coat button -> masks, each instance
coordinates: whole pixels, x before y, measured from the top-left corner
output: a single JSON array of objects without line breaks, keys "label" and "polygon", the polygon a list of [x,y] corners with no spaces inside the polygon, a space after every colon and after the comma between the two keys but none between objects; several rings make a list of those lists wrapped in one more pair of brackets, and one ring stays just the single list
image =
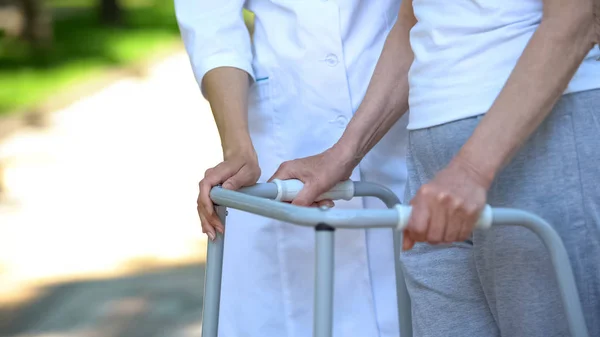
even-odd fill
[{"label": "coat button", "polygon": [[339,61],[338,62],[338,57],[334,54],[328,54],[325,59],[326,64],[330,66],[331,67],[333,67],[337,65]]},{"label": "coat button", "polygon": [[337,124],[341,127],[344,128],[346,127],[348,123],[348,119],[347,117],[343,115],[339,115],[336,119]]}]

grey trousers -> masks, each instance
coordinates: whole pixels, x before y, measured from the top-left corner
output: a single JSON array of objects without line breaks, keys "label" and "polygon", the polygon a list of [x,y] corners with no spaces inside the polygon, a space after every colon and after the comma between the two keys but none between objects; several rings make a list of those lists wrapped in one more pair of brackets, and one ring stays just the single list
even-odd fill
[{"label": "grey trousers", "polygon": [[[416,337],[433,336],[456,337],[477,336],[538,337],[569,336],[568,328],[551,264],[545,248],[537,237],[526,229],[515,227],[497,227],[485,232],[475,231],[472,242],[441,245],[418,244],[411,250],[402,254],[412,304],[414,332]],[[585,313],[590,336],[600,336],[600,89],[563,96],[550,115],[497,178],[488,194],[488,203],[496,207],[520,208],[537,214],[549,221],[560,235],[568,251]],[[439,170],[443,169],[469,137],[482,116],[429,128],[411,131],[409,137],[408,171],[409,179],[405,200],[410,200],[421,185],[432,179]]]}]

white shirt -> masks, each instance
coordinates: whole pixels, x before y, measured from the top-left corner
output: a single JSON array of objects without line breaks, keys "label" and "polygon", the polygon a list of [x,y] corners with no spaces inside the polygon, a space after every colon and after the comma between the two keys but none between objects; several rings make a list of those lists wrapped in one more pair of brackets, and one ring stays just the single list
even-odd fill
[{"label": "white shirt", "polygon": [[[283,161],[317,154],[329,148],[339,139],[363,98],[388,33],[396,19],[400,4],[397,0],[218,0],[175,0],[176,11],[183,39],[199,84],[207,71],[222,66],[236,67],[249,73],[254,80],[250,87],[248,114],[249,129],[262,172],[261,181],[269,178]],[[314,230],[282,223],[230,210],[226,232],[219,331],[219,337],[300,337],[312,335],[314,271]],[[377,337],[398,337],[398,328],[392,235],[390,230],[336,230],[334,314],[334,337],[360,336]],[[401,120],[366,157],[350,179],[377,182],[390,188],[402,199],[406,177],[405,155],[407,139],[406,120]],[[336,202],[336,208],[385,207],[377,199],[357,199],[346,202]],[[254,35],[252,44],[242,18],[242,6],[255,13]]]},{"label": "white shirt", "polygon": [[[420,129],[482,114],[489,109],[501,90],[542,18],[542,0],[413,0],[414,15],[418,21],[411,31],[410,38],[415,57],[409,73],[410,92],[409,99],[410,106],[409,129]],[[600,54],[600,49],[595,48],[589,54],[568,86],[564,93],[571,93],[600,87],[600,62],[596,61]]]}]

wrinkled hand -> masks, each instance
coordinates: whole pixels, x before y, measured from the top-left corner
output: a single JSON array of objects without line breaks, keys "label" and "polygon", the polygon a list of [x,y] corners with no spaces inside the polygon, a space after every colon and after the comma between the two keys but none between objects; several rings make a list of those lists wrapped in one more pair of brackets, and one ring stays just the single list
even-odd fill
[{"label": "wrinkled hand", "polygon": [[[328,191],[336,184],[342,181],[349,179],[354,168],[356,166],[346,153],[336,148],[331,148],[320,154],[290,161],[282,163],[276,172],[269,180],[278,179],[284,180],[291,179],[297,179],[303,182],[304,186],[292,203],[299,206],[309,206],[314,205],[317,198],[322,194]],[[324,205],[333,206],[333,201],[329,200],[323,200],[316,203],[319,205]]]},{"label": "wrinkled hand", "polygon": [[420,188],[411,202],[413,210],[404,234],[403,249],[407,250],[412,248],[415,242],[427,242],[431,244],[448,243],[467,240],[472,232],[477,221],[486,203],[486,195],[491,183],[485,180],[472,166],[463,161],[455,159],[443,170],[438,173],[431,181]]},{"label": "wrinkled hand", "polygon": [[212,241],[216,238],[216,231],[223,233],[224,227],[220,220],[218,215],[210,198],[210,191],[214,186],[222,184],[223,189],[236,190],[242,187],[253,185],[257,182],[261,174],[257,158],[255,153],[247,153],[240,155],[235,155],[231,156],[216,166],[207,170],[204,177],[199,184],[199,194],[197,202],[197,209],[201,221],[203,233],[206,233]]}]

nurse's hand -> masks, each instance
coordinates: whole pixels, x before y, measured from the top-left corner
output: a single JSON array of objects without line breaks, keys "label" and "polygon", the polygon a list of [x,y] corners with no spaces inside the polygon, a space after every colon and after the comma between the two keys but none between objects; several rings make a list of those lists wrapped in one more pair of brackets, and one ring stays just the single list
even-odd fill
[{"label": "nurse's hand", "polygon": [[[353,170],[356,165],[354,161],[350,160],[351,156],[340,148],[332,147],[324,152],[316,155],[284,162],[269,180],[278,179],[284,180],[289,179],[297,179],[303,182],[304,186],[292,203],[299,206],[313,206],[318,196],[330,190],[333,186],[341,181],[349,179]],[[333,206],[333,202],[329,200],[323,200],[317,203],[319,205]]]},{"label": "nurse's hand", "polygon": [[201,222],[203,231],[213,241],[216,237],[216,231],[223,233],[224,227],[217,214],[210,196],[210,190],[215,186],[222,184],[223,189],[236,190],[242,187],[254,185],[258,180],[261,174],[256,153],[251,151],[236,155],[228,156],[225,160],[216,166],[207,170],[204,177],[199,184],[199,195],[197,201],[197,209]]},{"label": "nurse's hand", "polygon": [[426,242],[433,244],[448,243],[467,240],[471,234],[480,215],[486,204],[486,195],[491,183],[482,177],[473,166],[455,158],[445,169],[441,171],[428,183],[421,186],[416,195],[410,202],[413,208],[404,236],[403,249],[407,250],[412,248],[415,242]]}]

